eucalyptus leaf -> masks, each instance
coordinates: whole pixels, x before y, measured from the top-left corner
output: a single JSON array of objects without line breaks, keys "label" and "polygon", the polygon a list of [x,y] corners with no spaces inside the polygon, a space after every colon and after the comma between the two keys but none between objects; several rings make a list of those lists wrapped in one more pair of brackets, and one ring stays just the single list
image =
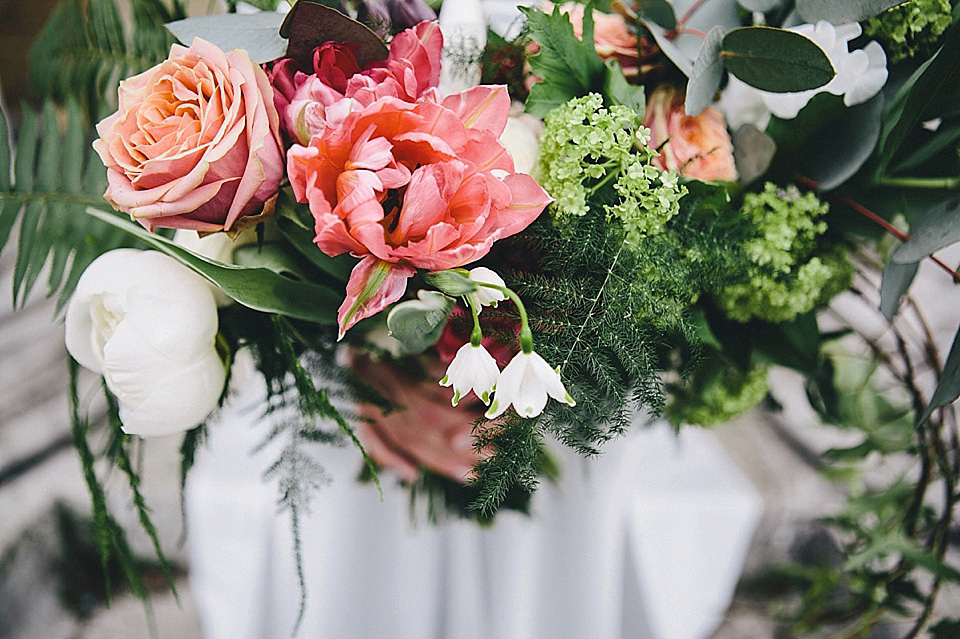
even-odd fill
[{"label": "eucalyptus leaf", "polygon": [[736,131],[732,138],[734,149],[734,158],[740,182],[748,185],[764,175],[769,168],[776,153],[777,146],[774,140],[751,124],[745,124]]},{"label": "eucalyptus leaf", "polygon": [[927,211],[911,228],[911,233],[909,239],[897,248],[891,256],[891,260],[902,264],[918,262],[934,252],[954,243],[960,241],[960,195],[943,202]]},{"label": "eucalyptus leaf", "polygon": [[653,22],[645,20],[640,21],[654,39],[658,47],[665,56],[687,77],[691,75],[693,68],[693,61],[674,44],[671,40],[667,38],[666,30]]},{"label": "eucalyptus leaf", "polygon": [[189,46],[195,37],[199,37],[214,44],[227,53],[237,48],[247,51],[252,61],[258,64],[266,63],[284,56],[287,49],[287,40],[280,35],[279,30],[285,15],[274,12],[259,12],[250,14],[224,14],[193,17],[169,23],[165,27],[182,43]]},{"label": "eucalyptus leaf", "polygon": [[426,283],[438,289],[445,294],[455,297],[459,297],[473,292],[477,290],[477,286],[475,282],[467,276],[454,270],[445,270],[428,273],[424,277]]},{"label": "eucalyptus leaf", "polygon": [[121,229],[155,249],[167,254],[216,285],[227,295],[241,304],[258,311],[278,314],[318,324],[333,325],[337,324],[337,310],[342,301],[343,296],[326,287],[292,280],[265,268],[247,268],[223,264],[198,255],[157,234],[150,233],[138,225],[114,214],[93,208],[86,208],[87,214]]},{"label": "eucalyptus leaf", "polygon": [[671,4],[665,0],[638,0],[634,6],[637,14],[641,16],[646,20],[650,21],[668,30],[676,29],[677,23],[676,15]]},{"label": "eucalyptus leaf", "polygon": [[289,40],[285,56],[293,58],[305,68],[310,68],[312,64],[311,54],[314,48],[328,41],[351,42],[357,45],[356,59],[361,66],[370,61],[386,59],[388,51],[386,46],[379,36],[367,26],[322,3],[312,0],[298,0],[288,13],[279,28],[279,34]]},{"label": "eucalyptus leaf", "polygon": [[960,396],[960,330],[958,330],[939,377],[938,383],[931,399],[923,414],[918,421],[918,424],[927,421],[932,414],[934,410],[950,403]]},{"label": "eucalyptus leaf", "polygon": [[418,299],[399,303],[392,308],[387,317],[387,325],[390,335],[400,341],[406,353],[411,354],[419,353],[434,345],[439,339],[454,304],[454,299],[435,291],[419,290]]},{"label": "eucalyptus leaf", "polygon": [[687,87],[684,108],[687,116],[696,116],[712,103],[722,80],[723,65],[720,57],[726,30],[723,26],[717,25],[710,29],[701,47],[692,69]]},{"label": "eucalyptus leaf", "polygon": [[912,283],[919,267],[919,262],[901,264],[890,259],[884,269],[880,293],[880,309],[884,317],[890,322],[895,316],[901,299]]},{"label": "eucalyptus leaf", "polygon": [[829,59],[820,47],[810,39],[795,32],[769,27],[742,27],[729,32],[723,40],[723,50],[720,55],[727,69],[737,77],[753,87],[770,92],[796,92],[818,88],[830,82],[836,73]]},{"label": "eucalyptus leaf", "polygon": [[884,102],[882,92],[878,94],[866,102],[845,110],[843,116],[831,122],[817,132],[818,137],[831,142],[808,157],[804,163],[804,170],[806,175],[820,184],[820,188],[825,192],[836,188],[855,175],[871,155],[876,147],[881,131],[883,106]]},{"label": "eucalyptus leaf", "polygon": [[907,0],[797,0],[796,5],[797,10],[804,21],[810,23],[815,23],[820,20],[825,20],[835,25],[866,20],[890,8],[905,2]]}]

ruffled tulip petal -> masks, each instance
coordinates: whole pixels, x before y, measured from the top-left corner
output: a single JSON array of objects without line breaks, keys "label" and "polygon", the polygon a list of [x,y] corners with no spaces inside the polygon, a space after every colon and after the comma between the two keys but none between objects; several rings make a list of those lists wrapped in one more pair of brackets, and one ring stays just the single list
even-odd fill
[{"label": "ruffled tulip petal", "polygon": [[386,262],[368,255],[354,267],[347,283],[346,298],[338,311],[339,339],[343,337],[346,331],[357,322],[379,312],[402,297],[406,289],[407,279],[415,274],[416,270],[408,266]]},{"label": "ruffled tulip petal", "polygon": [[450,95],[442,101],[441,105],[452,111],[459,117],[465,128],[489,132],[498,137],[502,134],[508,119],[510,107],[510,99],[505,86],[490,86],[485,85],[473,87],[461,92]]}]

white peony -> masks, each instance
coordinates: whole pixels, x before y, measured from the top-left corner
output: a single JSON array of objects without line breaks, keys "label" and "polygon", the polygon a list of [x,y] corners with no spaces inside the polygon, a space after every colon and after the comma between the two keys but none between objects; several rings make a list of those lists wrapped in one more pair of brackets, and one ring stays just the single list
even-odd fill
[{"label": "white peony", "polygon": [[451,405],[456,406],[462,397],[472,391],[484,404],[489,405],[490,401],[490,395],[493,391],[497,382],[500,372],[495,360],[483,346],[474,346],[469,342],[461,347],[448,367],[446,373],[439,383],[445,387],[453,386],[454,394]]},{"label": "white peony", "polygon": [[503,132],[500,137],[501,142],[510,154],[514,162],[515,171],[536,177],[539,157],[539,139],[543,129],[543,123],[535,117],[528,114],[518,113],[512,108]]},{"label": "white peony", "polygon": [[561,380],[559,371],[553,368],[536,352],[525,353],[520,352],[505,367],[496,383],[496,390],[493,402],[485,416],[490,419],[498,417],[512,404],[520,416],[530,418],[539,415],[543,410],[549,397],[572,406],[576,403],[566,390]]},{"label": "white peony", "polygon": [[217,308],[211,289],[205,280],[171,258],[156,251],[118,249],[99,256],[83,273],[66,311],[66,346],[71,355],[83,366],[104,376],[108,388],[117,398],[124,432],[143,436],[156,436],[185,431],[199,424],[215,409],[225,383],[226,371],[215,347],[218,324]]}]

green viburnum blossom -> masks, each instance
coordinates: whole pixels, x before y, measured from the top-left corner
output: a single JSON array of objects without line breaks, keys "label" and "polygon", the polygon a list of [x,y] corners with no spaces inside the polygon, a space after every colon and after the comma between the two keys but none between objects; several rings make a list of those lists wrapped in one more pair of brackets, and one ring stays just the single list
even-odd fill
[{"label": "green viburnum blossom", "polygon": [[759,365],[746,372],[729,365],[718,370],[710,367],[702,368],[687,385],[676,391],[666,409],[666,416],[670,422],[676,425],[686,424],[707,426],[729,421],[757,405],[764,399],[768,390],[767,376],[768,366]]},{"label": "green viburnum blossom", "polygon": [[628,242],[635,245],[643,238],[660,232],[667,221],[679,211],[679,199],[688,191],[679,182],[675,172],[661,170],[649,163],[657,153],[648,147],[649,133],[636,112],[624,106],[603,107],[602,96],[591,94],[572,100],[551,112],[545,119],[545,130],[540,143],[541,185],[555,200],[551,209],[557,219],[587,215],[593,203],[601,203],[608,219],[618,219],[623,226]]},{"label": "green viburnum blossom", "polygon": [[826,223],[820,219],[828,210],[828,205],[819,201],[812,193],[801,195],[795,186],[780,190],[775,184],[767,183],[762,193],[746,194],[740,213],[757,226],[758,235],[745,243],[744,250],[754,266],[749,280],[727,286],[720,292],[719,303],[730,318],[744,322],[754,317],[773,322],[789,321],[825,302],[848,286],[852,273],[852,267],[840,249],[815,255],[818,237],[826,230]]},{"label": "green viburnum blossom", "polygon": [[881,42],[892,64],[921,55],[926,55],[933,51],[943,33],[952,24],[951,5],[950,0],[912,0],[891,8],[866,22],[864,26],[865,34]]}]

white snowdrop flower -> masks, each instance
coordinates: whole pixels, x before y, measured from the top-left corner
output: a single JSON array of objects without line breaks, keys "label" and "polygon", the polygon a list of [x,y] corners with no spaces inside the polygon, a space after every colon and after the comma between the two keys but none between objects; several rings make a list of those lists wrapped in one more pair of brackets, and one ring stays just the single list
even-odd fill
[{"label": "white snowdrop flower", "polygon": [[108,388],[117,398],[124,432],[143,436],[156,436],[185,431],[201,423],[216,407],[225,383],[226,371],[215,346],[218,324],[217,309],[211,289],[203,278],[168,256],[155,251],[119,249],[104,254],[91,263],[81,277],[67,308],[65,320],[67,350],[81,365],[104,376]]},{"label": "white snowdrop flower", "polygon": [[[506,299],[505,294],[501,291],[496,289],[480,286],[476,291],[468,295],[468,296],[479,314],[483,306],[491,306],[496,307],[499,302]],[[505,287],[505,281],[494,271],[485,267],[478,267],[469,271],[469,276],[472,281]]]},{"label": "white snowdrop flower", "polygon": [[572,406],[576,403],[566,390],[560,378],[559,370],[552,368],[537,352],[518,353],[508,364],[501,373],[496,385],[496,391],[493,402],[485,416],[490,419],[498,417],[512,404],[519,415],[529,418],[539,415],[546,405],[548,396]]},{"label": "white snowdrop flower", "polygon": [[459,349],[449,366],[444,377],[440,381],[440,385],[446,387],[453,386],[454,394],[451,405],[456,406],[462,397],[472,391],[487,406],[490,402],[490,396],[496,385],[500,372],[495,360],[483,346],[474,346],[468,342]]}]

